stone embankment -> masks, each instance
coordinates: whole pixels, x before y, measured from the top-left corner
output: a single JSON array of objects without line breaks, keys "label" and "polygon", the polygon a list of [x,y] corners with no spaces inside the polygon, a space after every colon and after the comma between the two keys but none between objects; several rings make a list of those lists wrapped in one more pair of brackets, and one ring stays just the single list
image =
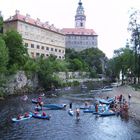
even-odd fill
[{"label": "stone embankment", "polygon": [[1,87],[0,86],[0,91],[4,91],[2,92],[6,94],[6,96],[8,95],[12,95],[19,92],[19,93],[26,92],[29,90],[34,89],[38,86],[38,79],[36,75],[35,75],[30,76],[30,78],[27,77],[24,71],[20,71],[8,77],[7,78],[7,82],[3,88]]}]

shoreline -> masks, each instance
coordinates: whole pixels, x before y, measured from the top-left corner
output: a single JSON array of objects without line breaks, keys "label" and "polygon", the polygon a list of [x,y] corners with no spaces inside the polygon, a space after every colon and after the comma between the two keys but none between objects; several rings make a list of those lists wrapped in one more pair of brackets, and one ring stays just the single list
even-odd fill
[{"label": "shoreline", "polygon": [[117,96],[121,94],[123,95],[126,101],[130,100],[128,99],[128,95],[131,94],[131,98],[129,106],[129,117],[135,120],[140,121],[140,91],[135,91],[135,89],[128,85],[123,85],[125,86],[113,87],[113,91],[107,92],[102,92],[101,95],[103,98],[106,98],[107,96],[112,97]]}]

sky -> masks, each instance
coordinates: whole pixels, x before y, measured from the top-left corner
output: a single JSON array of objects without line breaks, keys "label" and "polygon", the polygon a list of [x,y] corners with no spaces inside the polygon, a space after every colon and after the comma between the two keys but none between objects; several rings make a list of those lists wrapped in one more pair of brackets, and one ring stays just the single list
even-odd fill
[{"label": "sky", "polygon": [[[127,39],[129,35],[127,30],[129,19],[129,13],[128,11],[132,8],[139,9],[140,11],[140,1],[138,0],[80,0],[82,1],[85,12],[86,18],[86,28],[90,29],[94,29],[94,30],[98,35],[98,48],[104,52],[108,58],[112,58],[114,50],[118,49],[122,47],[125,47],[126,43],[126,39]],[[74,28],[75,24],[74,19],[78,5],[79,0],[0,0],[0,10],[5,20],[11,16],[15,15],[15,10],[19,10],[21,15],[25,15],[28,13],[31,17],[35,19],[39,18],[42,22],[47,22],[48,20],[49,24],[54,24],[55,27],[60,29],[65,28]]]}]

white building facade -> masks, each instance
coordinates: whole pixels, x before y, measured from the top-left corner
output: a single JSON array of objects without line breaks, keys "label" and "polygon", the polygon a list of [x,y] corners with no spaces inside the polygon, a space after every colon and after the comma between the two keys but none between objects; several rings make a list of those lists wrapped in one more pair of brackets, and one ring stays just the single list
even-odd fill
[{"label": "white building facade", "polygon": [[30,57],[35,58],[41,56],[41,55],[47,58],[48,56],[53,55],[57,57],[59,59],[64,59],[65,57],[65,36],[60,30],[60,29],[55,28],[53,24],[51,25],[48,24],[48,22],[44,23],[41,22],[38,18],[35,20],[30,17],[30,15],[26,14],[26,16],[20,14],[19,11],[16,10],[16,11],[15,15],[11,17],[4,22],[4,32],[13,29],[19,32],[21,35],[23,39],[23,42],[27,48],[29,53]]}]

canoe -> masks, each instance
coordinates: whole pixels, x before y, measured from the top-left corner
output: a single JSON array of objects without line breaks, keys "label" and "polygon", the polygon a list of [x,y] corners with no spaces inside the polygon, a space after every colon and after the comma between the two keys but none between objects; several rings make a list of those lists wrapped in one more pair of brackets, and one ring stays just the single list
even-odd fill
[{"label": "canoe", "polygon": [[33,112],[32,117],[40,119],[46,119],[48,120],[52,117],[50,115],[42,116],[42,114],[34,114]]},{"label": "canoe", "polygon": [[21,119],[13,118],[12,119],[13,122],[18,122],[29,119],[32,117],[32,114],[29,114],[29,117],[27,117],[21,116]]},{"label": "canoe", "polygon": [[42,106],[50,109],[58,110],[56,109],[65,109],[66,108],[66,104],[45,104]]},{"label": "canoe", "polygon": [[98,114],[102,117],[109,116],[117,115],[116,114],[116,113],[110,110],[106,111],[103,112]]},{"label": "canoe", "polygon": [[69,108],[68,113],[71,117],[72,116],[74,115],[74,111],[70,109]]}]

